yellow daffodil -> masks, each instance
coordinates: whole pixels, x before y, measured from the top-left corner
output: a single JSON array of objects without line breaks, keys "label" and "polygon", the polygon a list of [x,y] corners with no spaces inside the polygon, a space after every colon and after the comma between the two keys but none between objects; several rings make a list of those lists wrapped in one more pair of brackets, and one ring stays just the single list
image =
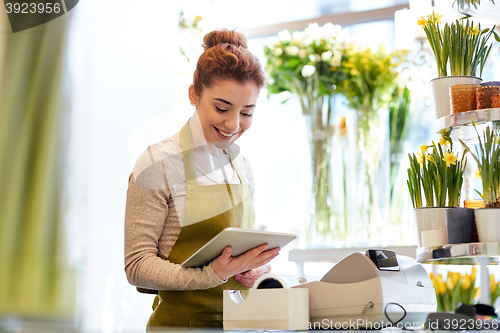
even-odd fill
[{"label": "yellow daffodil", "polygon": [[472,31],[472,35],[473,34],[477,36],[478,35],[480,31],[479,29],[479,25],[475,25],[477,26],[473,27]]},{"label": "yellow daffodil", "polygon": [[481,179],[481,174],[479,169],[476,169],[475,174],[475,179]]},{"label": "yellow daffodil", "polygon": [[430,162],[435,162],[433,156],[426,153],[425,154],[425,158]]},{"label": "yellow daffodil", "polygon": [[446,162],[446,167],[449,167],[451,164],[456,165],[456,163],[457,157],[452,154],[454,153],[445,152],[445,156],[442,160]]},{"label": "yellow daffodil", "polygon": [[436,13],[433,12],[434,22],[438,24],[441,24],[441,20],[443,17],[443,15],[439,15],[436,11]]},{"label": "yellow daffodil", "polygon": [[424,29],[428,21],[426,20],[424,16],[421,16],[421,19],[417,21],[418,25],[421,25],[422,27],[422,29]]},{"label": "yellow daffodil", "polygon": [[430,147],[432,146],[428,146],[426,143],[426,142],[423,143],[425,144],[420,147],[422,152],[426,152],[429,147]]},{"label": "yellow daffodil", "polygon": [[417,161],[421,166],[423,163],[423,153],[421,152],[417,152],[416,155]]},{"label": "yellow daffodil", "polygon": [[439,141],[439,144],[442,146],[447,146],[448,148],[448,145],[451,141],[450,137],[447,135],[443,134],[442,133]]}]

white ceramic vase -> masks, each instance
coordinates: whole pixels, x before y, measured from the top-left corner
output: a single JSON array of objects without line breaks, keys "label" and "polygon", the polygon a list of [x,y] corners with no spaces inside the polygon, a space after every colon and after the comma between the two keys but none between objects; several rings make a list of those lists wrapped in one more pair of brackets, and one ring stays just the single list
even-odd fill
[{"label": "white ceramic vase", "polygon": [[460,84],[479,84],[483,81],[481,78],[470,76],[446,76],[437,78],[430,81],[431,91],[434,103],[436,120],[442,117],[446,116],[450,114],[450,104],[449,87]]},{"label": "white ceramic vase", "polygon": [[[448,207],[422,207],[414,209],[414,217],[416,224],[416,229],[418,244],[419,247],[432,245],[434,246],[448,244],[445,212]],[[422,231],[427,239],[426,244],[425,245],[422,239]],[[429,244],[434,243],[436,244]]]},{"label": "white ceramic vase", "polygon": [[500,208],[479,208],[475,209],[474,213],[476,221],[478,236],[480,242],[500,242]]}]

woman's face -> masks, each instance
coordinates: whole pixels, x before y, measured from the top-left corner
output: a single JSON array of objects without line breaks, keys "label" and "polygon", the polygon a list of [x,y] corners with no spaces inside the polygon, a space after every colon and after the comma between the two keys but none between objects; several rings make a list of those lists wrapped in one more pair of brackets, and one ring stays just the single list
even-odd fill
[{"label": "woman's face", "polygon": [[212,143],[217,147],[221,149],[227,148],[239,138],[245,131],[249,129],[252,123],[253,115],[259,93],[259,89],[255,83],[249,82],[242,84],[232,80],[221,80],[212,85],[210,88],[205,88],[200,96],[198,96],[192,84],[189,88],[189,96],[192,105],[195,105],[199,117],[206,141]]}]

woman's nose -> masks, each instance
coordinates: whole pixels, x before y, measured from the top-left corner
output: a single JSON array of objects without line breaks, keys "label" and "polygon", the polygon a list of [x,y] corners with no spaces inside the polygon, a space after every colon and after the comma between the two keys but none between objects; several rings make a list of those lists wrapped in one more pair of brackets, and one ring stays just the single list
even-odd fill
[{"label": "woman's nose", "polygon": [[239,112],[234,112],[234,114],[231,114],[226,120],[225,124],[228,130],[229,130],[234,133],[235,132],[239,130],[240,124],[240,117]]}]

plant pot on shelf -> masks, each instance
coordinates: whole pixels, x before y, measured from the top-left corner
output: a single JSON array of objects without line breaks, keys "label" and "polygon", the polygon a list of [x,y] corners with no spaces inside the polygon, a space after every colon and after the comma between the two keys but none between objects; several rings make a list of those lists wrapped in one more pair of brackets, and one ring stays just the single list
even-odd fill
[{"label": "plant pot on shelf", "polygon": [[500,208],[479,208],[474,211],[476,220],[478,235],[480,242],[500,242]]},{"label": "plant pot on shelf", "polygon": [[459,207],[447,208],[445,212],[446,225],[448,240],[448,244],[471,243],[474,241],[474,232],[475,228],[474,211],[475,210],[467,208]]},{"label": "plant pot on shelf", "polygon": [[446,227],[446,223],[445,212],[448,207],[423,207],[419,208],[414,208],[414,213],[416,224],[416,229],[418,244],[419,247],[425,246],[423,247],[443,245],[448,243]]},{"label": "plant pot on shelf", "polygon": [[447,76],[443,77],[436,78],[430,81],[431,91],[433,99],[436,119],[446,116],[450,114],[450,103],[449,88],[452,86],[462,84],[473,84],[477,85],[481,83],[482,79],[477,77],[469,76]]}]

